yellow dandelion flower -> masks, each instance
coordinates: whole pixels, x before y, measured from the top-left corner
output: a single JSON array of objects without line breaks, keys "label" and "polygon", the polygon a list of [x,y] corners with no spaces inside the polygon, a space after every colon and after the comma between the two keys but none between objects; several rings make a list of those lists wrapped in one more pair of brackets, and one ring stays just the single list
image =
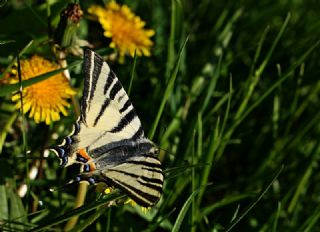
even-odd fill
[{"label": "yellow dandelion flower", "polygon": [[128,6],[124,5],[120,6],[116,2],[112,1],[104,7],[94,5],[89,8],[88,12],[97,17],[104,30],[105,30],[104,35],[112,40],[109,47],[119,49],[120,59],[124,59],[123,58],[125,54],[130,54],[133,58],[135,51],[138,56],[151,56],[150,50],[153,43],[149,38],[155,34],[154,30],[148,29],[150,30],[144,29],[145,23],[141,18],[137,16],[132,12]]},{"label": "yellow dandelion flower", "polygon": [[[67,114],[66,108],[70,106],[66,100],[76,93],[70,86],[68,81],[62,73],[60,73],[45,80],[24,88],[22,93],[23,97],[23,109],[24,113],[30,112],[29,117],[34,119],[36,123],[44,122],[49,125],[53,121],[58,121],[60,118],[60,113],[66,116]],[[51,71],[58,69],[59,66],[37,55],[35,55],[27,60],[23,60],[20,62],[21,66],[21,72],[22,80],[26,80]],[[21,108],[20,94],[14,94],[12,99],[16,104],[17,109]],[[17,76],[13,82],[18,82]]]}]

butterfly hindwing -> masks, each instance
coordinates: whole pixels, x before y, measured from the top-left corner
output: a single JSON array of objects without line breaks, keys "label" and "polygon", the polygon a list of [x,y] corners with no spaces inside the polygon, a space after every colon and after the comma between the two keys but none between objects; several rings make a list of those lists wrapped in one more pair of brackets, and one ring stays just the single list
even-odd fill
[{"label": "butterfly hindwing", "polygon": [[140,205],[147,207],[154,204],[154,202],[157,202],[160,197],[162,192],[163,178],[161,167],[159,160],[153,157],[148,157],[140,156],[121,164],[114,167],[106,170],[102,172],[106,179],[112,183],[125,191],[132,199]]},{"label": "butterfly hindwing", "polygon": [[80,180],[85,180],[92,183],[98,180],[121,189],[140,205],[145,206],[152,206],[158,201],[161,195],[163,182],[163,176],[160,162],[156,157],[158,152],[153,143],[145,137],[142,128],[141,123],[129,98],[118,79],[108,65],[99,55],[88,49],[84,49],[84,69],[85,78],[80,117],[74,125],[74,129],[72,133],[66,137],[61,145],[52,147],[52,148],[61,160],[61,165],[66,166],[75,163],[81,163],[83,173],[79,175]]}]

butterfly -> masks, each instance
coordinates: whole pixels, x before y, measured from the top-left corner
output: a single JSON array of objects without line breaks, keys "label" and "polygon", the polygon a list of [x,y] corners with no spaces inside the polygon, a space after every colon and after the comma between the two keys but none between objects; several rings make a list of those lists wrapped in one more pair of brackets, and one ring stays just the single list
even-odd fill
[{"label": "butterfly", "polygon": [[159,150],[154,143],[145,137],[140,121],[132,104],[129,98],[115,74],[101,56],[89,49],[85,47],[84,54],[83,72],[85,76],[83,93],[80,110],[80,115],[74,126],[72,133],[65,137],[61,145],[50,147],[60,159],[61,166],[68,166],[76,163],[81,164],[80,174],[76,178],[77,181],[86,181],[92,184],[103,182],[109,186],[120,189],[138,204],[144,207],[152,206],[157,203],[161,196],[163,184],[163,176],[161,164],[157,157]]}]

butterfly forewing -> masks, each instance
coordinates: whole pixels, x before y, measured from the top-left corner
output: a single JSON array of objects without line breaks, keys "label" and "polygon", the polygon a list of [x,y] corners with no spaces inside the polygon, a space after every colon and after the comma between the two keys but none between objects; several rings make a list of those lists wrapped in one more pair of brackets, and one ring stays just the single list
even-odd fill
[{"label": "butterfly forewing", "polygon": [[123,138],[130,138],[133,136],[137,138],[144,135],[143,134],[141,123],[131,102],[117,77],[115,75],[110,69],[107,63],[97,54],[87,49],[84,55],[84,62],[85,84],[81,107],[82,122],[86,124],[86,126],[90,128],[92,127],[99,128],[112,133],[121,132]]},{"label": "butterfly forewing", "polygon": [[82,164],[84,173],[79,176],[84,180],[88,180],[88,177],[105,182],[110,185],[120,188],[139,204],[143,206],[152,206],[159,200],[162,191],[163,179],[162,171],[160,162],[156,157],[157,150],[151,141],[145,138],[140,121],[132,104],[120,82],[108,65],[99,55],[88,49],[84,50],[84,70],[85,78],[80,117],[74,125],[74,130],[64,141],[61,145],[52,147],[61,160],[62,165],[70,165],[76,162]]}]

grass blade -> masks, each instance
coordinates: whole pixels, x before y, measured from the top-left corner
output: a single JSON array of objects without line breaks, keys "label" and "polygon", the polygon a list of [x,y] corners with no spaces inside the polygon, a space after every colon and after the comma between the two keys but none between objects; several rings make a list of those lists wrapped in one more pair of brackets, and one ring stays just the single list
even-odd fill
[{"label": "grass blade", "polygon": [[193,192],[188,198],[184,204],[180,212],[179,213],[175,223],[172,229],[172,232],[176,232],[180,231],[180,228],[184,219],[189,208],[191,204],[193,199],[195,196],[199,191],[195,191],[197,192]]},{"label": "grass blade", "polygon": [[277,172],[271,181],[268,185],[261,193],[255,201],[241,214],[238,218],[234,220],[231,224],[226,230],[226,232],[231,231],[236,225],[237,224],[249,213],[262,198],[267,192],[274,182],[279,176],[283,169],[283,165]]},{"label": "grass blade", "polygon": [[80,207],[72,210],[66,213],[61,216],[55,218],[44,224],[32,229],[33,230],[29,230],[33,232],[42,231],[48,229],[55,225],[59,224],[70,219],[71,218],[75,216],[79,216],[83,214],[91,211],[98,208],[99,207],[105,205],[107,206],[109,202],[113,201],[122,197],[119,193],[118,191],[113,191],[113,192],[109,194],[103,199],[99,201],[91,203],[91,204]]},{"label": "grass blade", "polygon": [[182,53],[184,50],[188,40],[188,37],[187,37],[179,52],[175,65],[175,67],[172,73],[166,89],[164,93],[164,95],[154,122],[151,129],[149,134],[148,137],[152,140],[154,136],[156,130],[162,114],[166,103],[173,89],[176,78],[178,73],[179,67],[180,62]]}]

